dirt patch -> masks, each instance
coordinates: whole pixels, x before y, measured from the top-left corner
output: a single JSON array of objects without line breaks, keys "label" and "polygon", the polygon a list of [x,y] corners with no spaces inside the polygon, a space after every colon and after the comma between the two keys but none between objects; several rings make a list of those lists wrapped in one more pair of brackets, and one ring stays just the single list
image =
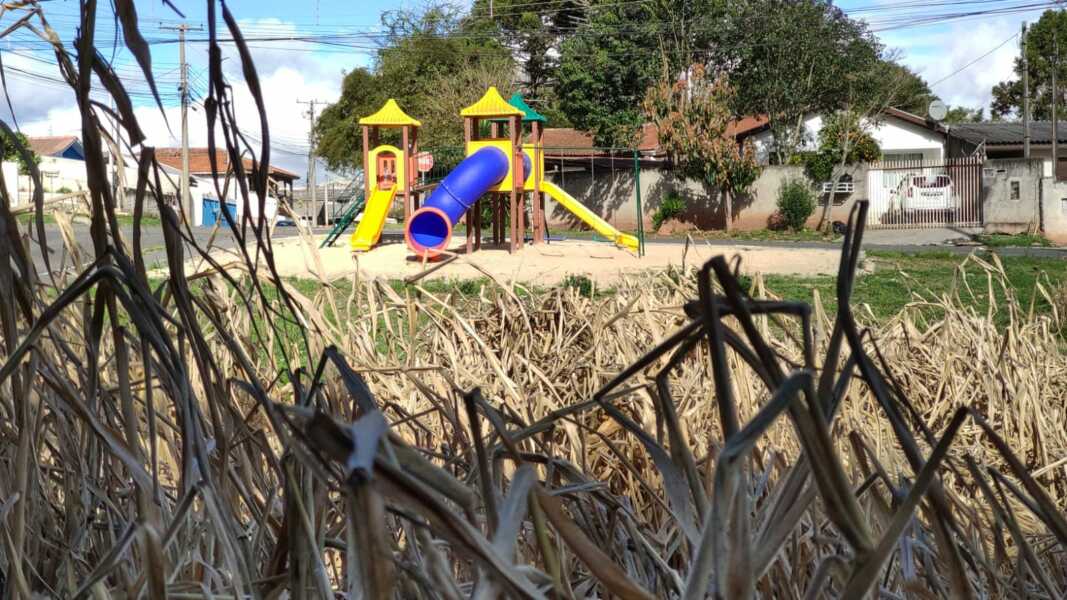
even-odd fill
[{"label": "dirt patch", "polygon": [[[513,281],[537,285],[557,284],[569,275],[585,275],[600,284],[612,284],[621,276],[639,271],[698,265],[715,255],[740,256],[742,272],[749,273],[804,275],[835,274],[839,259],[839,251],[835,249],[792,248],[728,245],[700,242],[689,244],[647,244],[645,256],[638,258],[636,254],[604,243],[585,241],[563,241],[535,246],[529,245],[511,255],[505,248],[485,248],[468,256],[461,253],[457,259],[430,274],[429,278],[461,279],[491,276],[503,282]],[[276,264],[281,275],[329,280],[351,276],[358,271],[365,278],[401,279],[414,276],[436,264],[417,260],[402,242],[389,240],[370,251],[353,256],[348,247],[347,240],[339,240],[333,248],[317,249],[322,238],[291,238],[274,242]],[[219,251],[217,258],[223,265],[235,258],[229,251]],[[451,246],[458,253],[464,248],[460,237]],[[204,267],[190,262],[186,269],[192,273]]]}]

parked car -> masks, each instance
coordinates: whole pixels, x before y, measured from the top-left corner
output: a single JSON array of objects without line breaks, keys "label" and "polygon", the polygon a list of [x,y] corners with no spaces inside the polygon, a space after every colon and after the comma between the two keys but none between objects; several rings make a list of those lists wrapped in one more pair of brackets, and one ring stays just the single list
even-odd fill
[{"label": "parked car", "polygon": [[910,174],[900,182],[897,192],[900,207],[905,211],[953,210],[956,208],[954,196],[953,183],[951,177],[946,174],[929,175],[915,174]]}]

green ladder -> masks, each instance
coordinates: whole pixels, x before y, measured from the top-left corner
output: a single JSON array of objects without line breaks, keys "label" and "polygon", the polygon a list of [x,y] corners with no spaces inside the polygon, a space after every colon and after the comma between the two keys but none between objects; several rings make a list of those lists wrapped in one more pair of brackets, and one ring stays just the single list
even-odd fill
[{"label": "green ladder", "polygon": [[365,204],[365,198],[362,190],[349,202],[348,206],[334,225],[321,244],[320,248],[330,247],[345,231],[363,208]]}]

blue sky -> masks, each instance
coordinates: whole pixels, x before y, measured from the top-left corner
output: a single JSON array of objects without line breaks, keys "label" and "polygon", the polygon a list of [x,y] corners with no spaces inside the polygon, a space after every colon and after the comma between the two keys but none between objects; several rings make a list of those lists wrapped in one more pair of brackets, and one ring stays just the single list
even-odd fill
[{"label": "blue sky", "polygon": [[[1033,11],[942,24],[883,31],[877,35],[900,59],[932,83],[940,81],[933,90],[951,105],[987,106],[992,85],[1011,76],[1012,61],[1018,53],[1018,39],[1011,39],[1024,19],[1035,21],[1041,12]],[[371,62],[371,47],[360,49],[284,40],[252,42],[252,48],[265,93],[274,144],[274,162],[303,175],[306,171],[307,129],[306,108],[298,100],[334,101],[339,95],[342,72]],[[296,35],[372,31],[379,26],[382,11],[421,6],[421,1],[362,0],[357,2],[337,0],[236,0],[228,4],[249,37],[285,38]],[[32,135],[78,134],[79,122],[68,89],[26,74],[56,72],[48,54],[32,43],[30,36],[20,34],[17,39],[0,42],[5,67],[22,70],[8,73],[9,87],[21,129]],[[850,14],[869,19],[874,29],[884,29],[900,19],[912,19],[917,11],[958,10],[950,6],[937,9],[922,8],[918,0],[845,0],[838,4]],[[166,106],[167,121],[174,127],[178,122],[177,71],[178,57],[176,44],[153,44],[154,71]],[[151,143],[160,146],[178,145],[178,139],[149,100],[144,82],[131,85],[137,95],[138,114]],[[138,2],[142,31],[148,39],[173,39],[177,34],[161,27],[177,24],[181,19],[159,0]],[[46,14],[62,37],[72,39],[79,3],[71,0],[44,3]],[[206,44],[193,41],[187,47],[195,95],[206,90]],[[206,23],[206,2],[173,0],[193,26]],[[206,144],[206,127],[200,111],[193,111],[190,126],[193,145]],[[116,58],[121,75],[136,81],[137,69],[130,56],[120,52]],[[236,59],[225,63],[230,80],[240,83],[241,77]],[[238,92],[236,104],[251,116],[251,98]],[[111,36],[113,23],[101,21],[101,36]],[[989,55],[959,73],[952,74],[992,49]],[[190,39],[202,38],[204,33],[190,32]],[[257,136],[254,122],[246,126]],[[11,21],[10,13],[0,19]]]}]

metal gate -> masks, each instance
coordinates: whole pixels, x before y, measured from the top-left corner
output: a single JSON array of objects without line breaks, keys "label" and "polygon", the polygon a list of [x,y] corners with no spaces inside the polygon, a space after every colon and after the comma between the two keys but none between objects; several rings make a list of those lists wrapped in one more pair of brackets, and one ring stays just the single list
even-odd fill
[{"label": "metal gate", "polygon": [[870,203],[867,226],[875,228],[913,228],[955,226],[974,227],[983,225],[981,194],[982,184],[981,180],[984,157],[976,155],[972,157],[934,160],[910,160],[873,163],[868,172],[868,192]]}]

